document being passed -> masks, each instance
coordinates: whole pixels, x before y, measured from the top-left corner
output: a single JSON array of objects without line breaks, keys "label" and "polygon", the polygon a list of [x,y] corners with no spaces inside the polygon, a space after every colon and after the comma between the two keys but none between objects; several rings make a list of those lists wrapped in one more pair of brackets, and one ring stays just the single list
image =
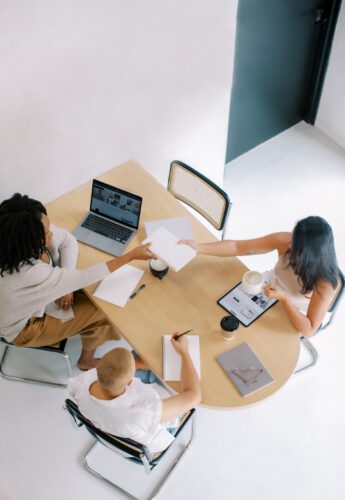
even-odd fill
[{"label": "document being passed", "polygon": [[175,218],[162,219],[150,221],[145,221],[145,230],[148,237],[161,227],[163,227],[180,239],[186,239],[193,240],[193,235],[191,226],[187,217],[173,217]]},{"label": "document being passed", "polygon": [[144,273],[144,271],[129,265],[124,265],[103,279],[96,289],[93,294],[96,297],[114,304],[120,307],[124,307],[128,301],[129,297]]},{"label": "document being passed", "polygon": [[178,244],[179,238],[174,235],[165,228],[161,226],[142,242],[145,243],[151,243],[150,249],[157,257],[165,262],[172,269],[177,272],[195,257],[196,251],[187,245],[183,244]]},{"label": "document being passed", "polygon": [[[181,357],[176,351],[174,347],[171,342],[171,335],[163,335],[163,380],[172,381],[177,381],[181,380]],[[200,343],[198,335],[187,335],[188,343],[188,350],[193,362],[195,368],[197,372],[200,380],[201,373],[200,364]]]}]

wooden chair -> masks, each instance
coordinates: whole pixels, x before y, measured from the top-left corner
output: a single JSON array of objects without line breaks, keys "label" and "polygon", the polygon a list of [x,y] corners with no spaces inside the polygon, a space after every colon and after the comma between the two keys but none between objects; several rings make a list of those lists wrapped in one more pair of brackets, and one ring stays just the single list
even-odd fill
[{"label": "wooden chair", "polygon": [[190,206],[205,218],[213,227],[222,232],[222,239],[224,236],[224,232],[231,205],[229,197],[225,191],[224,191],[206,177],[191,167],[179,161],[176,160],[171,163],[167,189],[175,198]]}]

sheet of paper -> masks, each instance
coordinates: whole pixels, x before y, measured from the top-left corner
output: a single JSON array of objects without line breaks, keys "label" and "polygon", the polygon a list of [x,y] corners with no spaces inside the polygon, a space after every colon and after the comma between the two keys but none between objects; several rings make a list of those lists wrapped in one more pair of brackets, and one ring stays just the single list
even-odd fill
[{"label": "sheet of paper", "polygon": [[189,221],[187,217],[176,217],[174,218],[162,219],[150,221],[145,222],[145,228],[147,236],[149,236],[161,227],[163,227],[180,239],[193,239],[193,235],[191,226]]},{"label": "sheet of paper", "polygon": [[144,271],[129,265],[124,265],[103,279],[94,292],[94,296],[109,302],[120,307],[124,307],[128,301],[129,297],[138,283],[144,273]]},{"label": "sheet of paper", "polygon": [[151,242],[150,250],[162,260],[168,264],[173,270],[177,272],[195,257],[196,251],[187,245],[183,244],[178,244],[179,238],[171,233],[163,227],[159,227],[155,232],[145,239],[143,243]]},{"label": "sheet of paper", "polygon": [[[181,363],[181,357],[176,351],[170,341],[172,335],[163,335],[163,379],[169,381],[180,381]],[[198,335],[188,335],[188,350],[192,359],[195,368],[198,374],[199,378],[201,378],[200,355],[200,341]]]},{"label": "sheet of paper", "polygon": [[66,322],[70,320],[74,319],[75,316],[72,307],[70,307],[66,310],[62,309],[59,309],[58,305],[54,302],[48,304],[45,309],[45,313],[49,316],[61,320],[61,322]]}]

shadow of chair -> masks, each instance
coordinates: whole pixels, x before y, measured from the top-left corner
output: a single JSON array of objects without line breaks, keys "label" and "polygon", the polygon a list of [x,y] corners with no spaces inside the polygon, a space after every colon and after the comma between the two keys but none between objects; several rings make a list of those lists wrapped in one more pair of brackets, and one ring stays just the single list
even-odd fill
[{"label": "shadow of chair", "polygon": [[[322,324],[314,335],[314,336],[318,334],[322,331],[329,327],[333,321],[337,310],[342,299],[344,295],[345,285],[345,279],[344,275],[340,269],[339,274],[340,281],[338,289],[332,302],[328,310],[328,314],[325,323]],[[300,341],[302,346],[304,347],[309,354],[311,358],[310,362],[295,370],[294,375],[297,375],[314,366],[315,366],[319,358],[318,352],[309,338],[301,337]]]},{"label": "shadow of chair", "polygon": [[1,359],[0,366],[0,375],[4,378],[9,380],[25,382],[30,382],[34,383],[47,385],[55,387],[67,387],[67,384],[60,383],[56,382],[52,382],[47,380],[18,376],[9,374],[4,371],[5,364],[7,356],[10,350],[16,351],[16,350],[20,349],[21,351],[26,350],[34,350],[56,354],[64,359],[66,363],[69,377],[73,376],[72,368],[68,353],[64,350],[68,339],[61,340],[57,346],[28,347],[18,347],[11,343],[7,342],[4,338],[0,337],[0,344],[4,349],[3,355]]},{"label": "shadow of chair", "polygon": [[175,198],[186,204],[195,210],[200,214],[216,229],[220,231],[223,239],[225,227],[231,206],[231,203],[228,194],[206,177],[191,167],[179,161],[176,160],[171,162],[167,189]]},{"label": "shadow of chair", "polygon": [[90,452],[97,446],[101,445],[130,461],[135,468],[137,464],[143,466],[146,474],[150,474],[160,464],[167,453],[176,443],[177,437],[190,421],[190,439],[182,448],[178,455],[172,461],[163,476],[153,488],[149,497],[150,499],[155,497],[167,480],[173,470],[189,447],[194,437],[194,429],[195,409],[192,409],[183,416],[177,431],[175,435],[175,439],[167,449],[159,453],[151,454],[146,446],[130,439],[122,438],[106,433],[96,427],[80,413],[77,405],[68,398],[65,402],[65,407],[71,416],[74,427],[79,428],[84,425],[88,431],[95,439],[95,440],[84,456],[84,465],[87,471],[99,479],[131,498],[140,500],[117,484],[108,479],[89,465],[88,460]]}]

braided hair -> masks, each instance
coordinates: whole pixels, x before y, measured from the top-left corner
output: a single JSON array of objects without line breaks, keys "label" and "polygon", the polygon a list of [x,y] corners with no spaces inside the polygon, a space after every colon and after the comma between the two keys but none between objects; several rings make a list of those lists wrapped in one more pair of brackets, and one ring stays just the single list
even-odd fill
[{"label": "braided hair", "polygon": [[0,277],[5,271],[11,274],[15,271],[19,272],[19,267],[25,263],[32,264],[31,259],[39,259],[45,248],[45,230],[42,221],[42,214],[47,214],[45,207],[38,201],[32,199],[27,196],[16,193],[10,199],[3,201],[0,205]]}]

